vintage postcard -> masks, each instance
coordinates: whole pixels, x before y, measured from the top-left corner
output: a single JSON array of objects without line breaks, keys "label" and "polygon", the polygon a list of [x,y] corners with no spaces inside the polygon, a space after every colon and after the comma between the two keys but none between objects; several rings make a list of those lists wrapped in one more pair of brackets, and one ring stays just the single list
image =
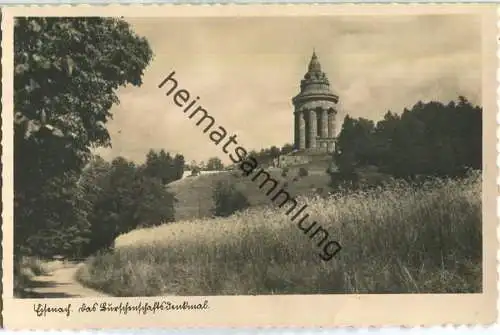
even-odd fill
[{"label": "vintage postcard", "polygon": [[54,329],[180,327],[288,327],[486,325],[496,321],[497,282],[496,255],[498,250],[496,209],[497,19],[495,5],[303,5],[135,6],[11,7],[3,8],[2,40],[3,284],[4,324],[7,329]]}]

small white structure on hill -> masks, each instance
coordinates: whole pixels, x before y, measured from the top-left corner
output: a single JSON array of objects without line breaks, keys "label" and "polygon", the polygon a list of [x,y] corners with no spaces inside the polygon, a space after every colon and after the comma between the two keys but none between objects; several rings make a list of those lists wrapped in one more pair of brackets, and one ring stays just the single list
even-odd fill
[{"label": "small white structure on hill", "polygon": [[[199,172],[198,176],[203,175],[213,174],[217,173],[226,172],[222,170],[217,170],[215,171],[199,171]],[[192,170],[187,170],[183,172],[183,175],[181,179],[182,179],[193,176],[192,175]]]}]

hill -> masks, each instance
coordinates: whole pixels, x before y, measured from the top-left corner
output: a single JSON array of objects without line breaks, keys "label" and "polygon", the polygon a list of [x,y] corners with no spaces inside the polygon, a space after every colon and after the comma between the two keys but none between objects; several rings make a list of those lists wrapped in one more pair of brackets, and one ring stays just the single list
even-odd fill
[{"label": "hill", "polygon": [[[241,192],[246,196],[252,207],[267,205],[270,203],[270,199],[266,195],[264,189],[260,189],[259,186],[264,177],[260,177],[259,180],[252,181],[251,177],[244,176],[240,170],[235,170],[231,171],[223,171],[219,173],[185,178],[171,183],[167,185],[167,189],[174,194],[177,200],[175,207],[175,215],[176,221],[185,220],[196,218],[210,217],[213,206],[213,190],[218,181],[228,181],[234,184],[237,190]],[[295,196],[307,194],[312,192],[319,193],[326,193],[330,191],[329,185],[330,179],[323,166],[314,166],[306,164],[302,166],[290,167],[286,177],[282,177],[283,169],[279,168],[267,168],[266,171],[290,194]],[[304,177],[299,177],[298,172],[300,167],[308,168],[309,175]]]}]

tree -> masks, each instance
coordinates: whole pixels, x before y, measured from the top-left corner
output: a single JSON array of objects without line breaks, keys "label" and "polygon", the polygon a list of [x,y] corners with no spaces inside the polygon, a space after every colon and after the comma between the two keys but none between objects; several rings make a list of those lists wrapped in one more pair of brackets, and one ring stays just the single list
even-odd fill
[{"label": "tree", "polygon": [[281,151],[280,149],[275,146],[271,146],[271,148],[269,150],[269,155],[271,159],[277,158],[280,155]]},{"label": "tree", "polygon": [[159,177],[160,173],[159,157],[156,151],[152,149],[150,149],[146,155],[146,161],[143,168],[143,173],[146,175],[153,177]]},{"label": "tree", "polygon": [[[84,171],[83,181],[86,190],[94,190],[87,193],[88,199],[92,206],[89,217],[91,225],[90,242],[85,250],[89,253],[111,246],[115,238],[119,235],[140,227],[150,227],[174,220],[173,196],[169,193],[158,178],[147,176],[133,163],[119,156],[111,164],[103,165],[94,163]],[[106,166],[108,170],[104,172],[102,168]]]},{"label": "tree", "polygon": [[102,178],[93,182],[102,186],[102,190],[93,204],[93,208],[90,215],[90,220],[92,224],[91,235],[91,243],[88,251],[93,251],[110,246],[113,240],[121,233],[131,230],[138,223],[133,219],[134,207],[134,202],[133,185],[136,181],[136,165],[119,156],[111,164],[109,171]]},{"label": "tree", "polygon": [[213,197],[215,205],[213,212],[215,216],[227,217],[237,211],[242,210],[248,208],[250,204],[245,195],[235,188],[234,184],[233,184],[228,181],[219,181],[215,186]]},{"label": "tree", "polygon": [[[119,102],[115,89],[128,84],[140,86],[143,71],[153,56],[148,41],[135,35],[124,20],[94,17],[76,18],[46,17],[28,17],[15,19],[14,28],[14,165],[15,170],[14,185],[16,232],[14,236],[16,251],[34,234],[42,234],[52,226],[51,218],[56,214],[41,210],[46,203],[40,191],[59,178],[70,180],[68,173],[78,175],[90,158],[91,147],[110,146],[110,137],[105,125],[111,116],[110,107]],[[31,248],[24,248],[25,253]]]},{"label": "tree", "polygon": [[[98,200],[102,195],[103,190],[108,186],[105,183],[108,174],[111,169],[111,164],[98,155],[93,155],[89,162],[83,170],[80,177],[79,184],[82,188],[86,200],[93,206]],[[89,211],[89,216],[93,215]]]},{"label": "tree", "polygon": [[159,153],[159,164],[160,168],[159,175],[161,181],[162,181],[163,185],[170,183],[172,181],[176,180],[176,173],[174,172],[173,159],[170,154],[171,153],[167,153],[162,149]]},{"label": "tree", "polygon": [[363,166],[369,164],[373,164],[375,155],[374,150],[374,122],[363,118],[355,119],[347,115],[344,120],[341,132],[337,138],[334,155],[334,159],[340,171],[346,173],[352,173],[356,167]]},{"label": "tree", "polygon": [[435,101],[425,102],[419,101],[411,109],[405,108],[400,116],[389,111],[375,126],[369,120],[346,117],[338,138],[334,160],[340,170],[332,175],[332,185],[343,179],[349,179],[356,183],[363,183],[368,179],[385,179],[380,173],[408,179],[420,179],[427,176],[458,177],[465,175],[468,169],[482,169],[482,108],[473,105],[464,97],[459,97],[457,101],[450,101],[447,105]]},{"label": "tree", "polygon": [[284,155],[289,153],[293,151],[294,149],[293,145],[289,144],[285,144],[281,149],[281,154]]},{"label": "tree", "polygon": [[217,157],[212,157],[211,159],[210,157],[206,165],[206,170],[209,171],[219,171],[224,169],[224,166],[221,160]]},{"label": "tree", "polygon": [[181,179],[183,174],[184,168],[184,159],[182,155],[176,155],[173,159],[169,152],[165,152],[162,148],[158,153],[153,150],[149,151],[146,157],[146,162],[143,168],[145,175],[156,178],[160,179],[163,184],[164,185],[176,180]]},{"label": "tree", "polygon": [[377,154],[376,165],[380,167],[381,170],[389,172],[391,164],[395,163],[395,159],[402,156],[400,152],[395,152],[395,149],[393,141],[399,135],[398,130],[400,119],[399,115],[398,115],[389,111],[384,115],[384,119],[377,123],[374,135],[374,149]]},{"label": "tree", "polygon": [[55,255],[61,255],[69,257],[80,256],[88,242],[91,226],[88,220],[88,214],[91,208],[91,204],[85,197],[84,190],[78,182],[78,177],[75,172],[71,171],[45,181],[42,185],[37,198],[26,199],[23,206],[15,212],[15,220],[26,218],[40,219],[43,226],[34,224],[27,226],[16,223],[14,227],[14,236],[23,239],[18,251],[25,253],[33,253],[42,257],[49,257]]},{"label": "tree", "polygon": [[426,103],[419,101],[410,109],[405,109],[400,117],[387,115],[383,122],[378,122],[376,134],[378,141],[386,150],[380,160],[384,160],[385,164],[380,164],[384,170],[398,177],[412,178],[416,176],[447,176],[451,177],[464,175],[468,168],[481,169],[482,165],[482,108],[472,105],[463,97],[459,97],[457,102],[451,101],[446,105],[440,102],[431,101]]},{"label": "tree", "polygon": [[190,170],[191,170],[198,166],[197,162],[194,160],[192,160],[189,164],[188,166]]},{"label": "tree", "polygon": [[184,156],[180,154],[176,154],[176,155],[173,160],[174,169],[175,175],[175,180],[181,179],[183,176],[184,171],[185,167],[185,163]]},{"label": "tree", "polygon": [[201,171],[199,167],[198,166],[194,166],[193,168],[192,166],[191,172],[191,176],[197,176],[199,175]]}]

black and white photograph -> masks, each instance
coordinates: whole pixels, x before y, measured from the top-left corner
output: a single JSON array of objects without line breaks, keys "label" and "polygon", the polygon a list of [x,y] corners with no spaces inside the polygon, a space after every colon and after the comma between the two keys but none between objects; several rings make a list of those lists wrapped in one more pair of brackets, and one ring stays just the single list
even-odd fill
[{"label": "black and white photograph", "polygon": [[[4,278],[8,277],[5,324],[22,324],[19,304],[36,324],[74,317],[80,327],[88,317],[119,321],[122,314],[143,315],[168,313],[173,321],[182,312],[196,318],[245,308],[225,301],[218,311],[218,299],[245,299],[250,304],[265,296],[275,314],[265,317],[295,324],[283,299],[307,298],[308,304],[347,314],[338,322],[355,323],[354,308],[342,312],[334,299],[386,299],[379,307],[387,313],[413,301],[427,295],[434,303],[417,302],[422,311],[461,308],[462,323],[471,323],[477,311],[477,323],[495,315],[496,195],[495,8],[485,6],[397,9],[387,6],[361,8],[361,12],[341,6],[326,6],[327,14],[306,5],[303,16],[281,6],[270,7],[268,15],[256,15],[250,7],[224,9],[178,8],[179,16],[171,8],[115,7],[114,11],[100,7],[58,9],[61,15],[43,8],[9,8],[4,21],[3,61],[4,97],[10,95],[1,116],[12,129],[2,133],[12,173],[8,189],[11,193],[11,222],[4,222],[4,265]],[[310,314],[304,323],[331,324],[336,315]],[[418,311],[402,324],[438,322],[435,315],[419,318]],[[248,307],[248,324],[259,322],[257,307]],[[359,316],[378,306],[373,300]],[[444,314],[440,323],[454,322]]]}]

